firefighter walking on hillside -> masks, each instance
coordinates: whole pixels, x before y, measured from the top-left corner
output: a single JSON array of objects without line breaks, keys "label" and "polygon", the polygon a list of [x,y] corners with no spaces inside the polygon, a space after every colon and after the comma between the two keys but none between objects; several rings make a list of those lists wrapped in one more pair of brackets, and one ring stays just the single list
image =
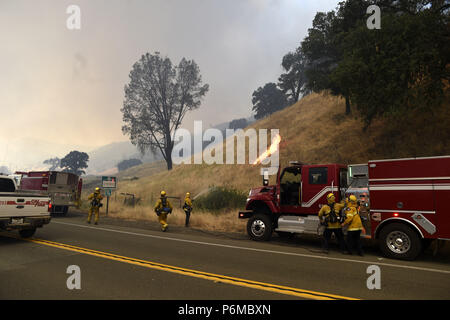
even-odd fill
[{"label": "firefighter walking on hillside", "polygon": [[333,233],[337,239],[342,253],[347,253],[347,246],[345,242],[340,219],[341,219],[340,212],[345,206],[345,202],[337,203],[335,201],[335,197],[333,193],[329,193],[327,196],[327,204],[323,205],[318,214],[321,225],[325,225],[325,229],[323,233],[323,252],[328,253],[329,249],[329,244],[331,237]]},{"label": "firefighter walking on hillside", "polygon": [[358,206],[357,199],[353,194],[349,198],[349,203],[346,209],[345,208],[346,217],[345,221],[340,225],[343,227],[348,225],[347,234],[347,242],[350,254],[355,251],[361,256],[363,256],[363,253],[360,238],[361,232],[365,232],[360,216]]},{"label": "firefighter walking on hillside", "polygon": [[90,200],[90,207],[87,221],[90,225],[91,221],[92,214],[94,211],[95,217],[94,222],[96,226],[98,224],[99,216],[99,208],[103,205],[101,202],[103,198],[100,192],[100,188],[96,186],[94,193],[92,193],[88,196],[88,200]]},{"label": "firefighter walking on hillside", "polygon": [[189,221],[191,212],[193,208],[192,205],[192,201],[190,198],[190,194],[191,193],[187,192],[185,197],[185,201],[183,207],[183,209],[186,215],[185,226],[186,227],[190,226],[189,225]]},{"label": "firefighter walking on hillside", "polygon": [[163,233],[164,232],[166,231],[168,227],[167,220],[167,216],[172,212],[173,208],[168,199],[165,191],[161,191],[160,196],[154,208],[155,211],[158,217],[159,222],[161,225]]}]

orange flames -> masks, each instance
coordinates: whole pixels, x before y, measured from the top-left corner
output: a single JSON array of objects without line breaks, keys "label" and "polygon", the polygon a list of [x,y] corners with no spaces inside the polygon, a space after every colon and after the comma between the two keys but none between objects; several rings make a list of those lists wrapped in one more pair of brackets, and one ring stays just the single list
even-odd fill
[{"label": "orange flames", "polygon": [[281,141],[281,137],[278,133],[273,140],[271,145],[269,149],[267,150],[261,155],[253,162],[253,165],[255,165],[262,162],[265,159],[274,153],[279,149],[279,145]]}]

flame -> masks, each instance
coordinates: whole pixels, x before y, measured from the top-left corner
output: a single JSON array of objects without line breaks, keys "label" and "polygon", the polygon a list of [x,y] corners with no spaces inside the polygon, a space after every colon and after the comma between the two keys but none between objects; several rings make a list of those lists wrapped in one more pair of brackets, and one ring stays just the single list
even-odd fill
[{"label": "flame", "polygon": [[255,165],[261,162],[268,157],[274,153],[279,149],[279,145],[281,141],[281,137],[278,133],[273,140],[273,141],[269,149],[267,150],[261,155],[253,162],[253,165]]}]

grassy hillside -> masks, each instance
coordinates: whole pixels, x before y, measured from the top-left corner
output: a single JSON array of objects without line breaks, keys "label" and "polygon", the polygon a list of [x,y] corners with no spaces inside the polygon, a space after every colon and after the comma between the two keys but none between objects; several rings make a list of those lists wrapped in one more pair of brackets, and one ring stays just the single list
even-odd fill
[{"label": "grassy hillside", "polygon": [[[324,163],[364,163],[371,159],[439,155],[450,154],[450,110],[448,100],[442,108],[433,113],[417,111],[404,116],[398,120],[376,120],[365,132],[361,120],[352,115],[344,116],[345,100],[324,94],[311,94],[293,105],[253,124],[252,128],[279,129],[282,140],[280,147],[280,160],[282,165],[286,165],[291,159],[313,164]],[[211,186],[230,186],[244,191],[261,184],[260,166],[246,165],[179,165],[169,172],[165,168],[163,163],[139,165],[121,173],[119,177],[118,194],[122,192],[133,193],[142,199],[141,205],[133,209],[124,207],[120,204],[123,199],[117,194],[117,201],[112,207],[113,213],[132,218],[154,218],[151,207],[158,197],[160,190],[165,190],[169,196],[182,197],[188,190],[194,196]],[[222,215],[227,225],[229,219],[236,220],[236,211],[229,212],[230,216]],[[218,224],[217,217],[212,217],[211,225]],[[172,220],[181,221],[182,215],[180,211],[179,218],[173,216]],[[199,225],[206,228],[208,218]],[[195,227],[195,214],[192,219]],[[234,229],[236,225],[226,227]],[[242,224],[238,224],[238,228],[242,228]]]}]

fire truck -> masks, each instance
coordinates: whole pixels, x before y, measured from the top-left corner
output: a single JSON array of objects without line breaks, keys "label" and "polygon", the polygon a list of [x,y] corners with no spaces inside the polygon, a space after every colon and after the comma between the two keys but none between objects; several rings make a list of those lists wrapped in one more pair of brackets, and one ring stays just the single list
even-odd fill
[{"label": "fire truck", "polygon": [[82,186],[82,179],[75,174],[66,172],[52,171],[32,171],[30,172],[16,172],[16,174],[21,174],[20,186],[20,190],[30,190],[37,191],[50,197],[52,205],[52,213],[66,214],[69,207],[79,206]]},{"label": "fire truck", "polygon": [[283,169],[279,168],[276,178],[276,185],[269,185],[269,175],[263,175],[263,187],[251,189],[246,204],[246,210],[239,212],[239,219],[248,219],[247,231],[252,240],[269,240],[275,230],[280,236],[305,233],[318,234],[320,229],[318,214],[321,206],[327,203],[326,197],[327,193],[334,193],[337,202],[350,195],[349,180],[358,176],[362,177],[366,176],[366,186],[358,186],[359,193],[353,192],[361,200],[362,206],[360,213],[366,232],[365,237],[378,241],[381,252],[387,257],[408,260],[414,260],[432,240],[450,240],[450,213],[447,204],[450,197],[450,156],[412,158],[369,161],[367,164],[346,166],[341,164],[309,165],[292,161],[289,166]]}]

